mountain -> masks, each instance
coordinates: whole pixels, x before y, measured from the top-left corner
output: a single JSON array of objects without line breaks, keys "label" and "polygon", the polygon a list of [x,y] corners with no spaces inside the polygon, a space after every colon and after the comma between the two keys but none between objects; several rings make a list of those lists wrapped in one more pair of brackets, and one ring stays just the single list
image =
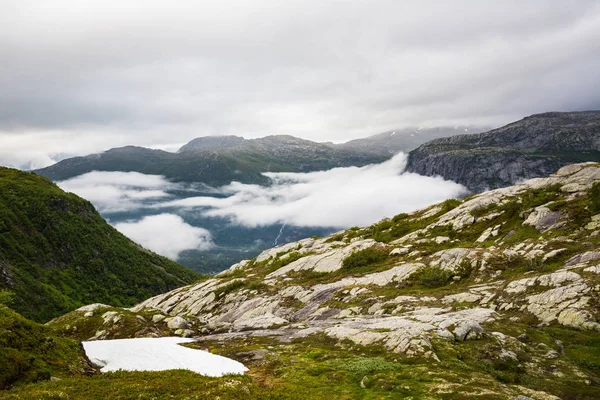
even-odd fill
[{"label": "mountain", "polygon": [[364,138],[352,140],[348,142],[334,145],[339,148],[366,151],[381,154],[395,154],[401,152],[408,152],[429,141],[439,138],[458,135],[478,133],[487,130],[483,128],[467,126],[455,126],[455,127],[413,128],[403,128],[385,132]]},{"label": "mountain", "polygon": [[220,186],[235,180],[245,183],[267,184],[269,180],[260,173],[265,172],[306,172],[331,169],[337,167],[360,166],[383,162],[396,153],[409,151],[430,140],[459,133],[480,132],[482,129],[461,126],[450,128],[412,128],[400,129],[340,144],[314,142],[287,135],[276,135],[255,139],[247,139],[237,136],[207,136],[194,139],[182,147],[175,153],[134,146],[110,149],[102,153],[79,157],[68,158],[48,167],[36,170],[36,173],[54,180],[63,180],[92,171],[133,171],[148,174],[164,175],[168,179],[178,182],[202,182],[209,185]]},{"label": "mountain", "polygon": [[175,182],[200,182],[214,186],[225,185],[235,180],[244,183],[267,184],[270,180],[260,173],[265,172],[306,172],[330,169],[336,167],[361,166],[386,160],[389,156],[350,149],[338,149],[322,143],[318,143],[289,136],[269,136],[264,138],[247,140],[233,136],[194,139],[175,153],[132,146],[112,149],[99,154],[72,158],[61,161],[49,167],[34,171],[53,180],[63,180],[95,170],[102,171],[133,171],[148,174],[162,175]]},{"label": "mountain", "polygon": [[198,278],[197,274],[167,259],[145,250],[118,232],[104,221],[89,202],[72,194],[64,192],[49,180],[31,173],[0,167],[0,289],[9,289],[17,295],[13,308],[25,316],[38,321],[45,321],[88,303],[103,302],[125,306],[134,304],[142,299],[192,282]]},{"label": "mountain", "polygon": [[534,115],[491,131],[477,134],[455,136],[431,141],[410,152],[407,167],[407,171],[429,176],[438,175],[462,184],[474,192],[480,192],[486,190],[510,185],[521,180],[547,175],[570,163],[586,161],[600,161],[600,111],[588,111],[586,112],[552,112]]},{"label": "mountain", "polygon": [[[211,279],[153,297],[127,310],[99,304],[66,314],[48,323],[58,332],[78,340],[170,335],[197,336],[191,347],[208,350],[243,362],[250,370],[245,380],[222,380],[222,387],[244,388],[244,398],[298,399],[313,398],[347,399],[351,398],[488,399],[600,399],[600,172],[600,164],[586,163],[566,166],[553,175],[457,200],[452,200],[409,214],[400,214],[365,228],[354,228],[322,238],[312,238],[267,250],[252,260],[243,261]],[[40,387],[74,395],[79,390],[105,390],[108,383],[89,380],[74,387],[72,383],[54,382]],[[170,390],[153,382],[157,395]],[[126,378],[114,377],[112,385],[117,388]]]}]

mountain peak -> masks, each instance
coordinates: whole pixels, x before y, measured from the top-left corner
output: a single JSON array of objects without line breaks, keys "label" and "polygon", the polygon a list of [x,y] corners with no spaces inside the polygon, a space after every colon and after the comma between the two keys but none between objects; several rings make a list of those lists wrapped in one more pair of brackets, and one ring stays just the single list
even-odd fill
[{"label": "mountain peak", "polygon": [[247,140],[242,137],[233,135],[227,135],[223,136],[209,136],[199,137],[192,140],[178,150],[178,153],[189,152],[193,151],[216,150],[227,149],[239,146]]}]

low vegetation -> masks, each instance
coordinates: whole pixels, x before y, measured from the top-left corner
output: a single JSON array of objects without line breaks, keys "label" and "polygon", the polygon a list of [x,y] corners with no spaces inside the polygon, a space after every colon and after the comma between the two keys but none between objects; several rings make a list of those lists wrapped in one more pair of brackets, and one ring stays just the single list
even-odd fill
[{"label": "low vegetation", "polygon": [[343,267],[348,270],[351,270],[370,265],[381,262],[387,259],[389,253],[384,249],[377,247],[370,247],[353,253],[346,258],[343,262]]},{"label": "low vegetation", "polygon": [[73,340],[60,337],[52,329],[28,320],[4,306],[0,305],[0,389],[5,389],[18,384],[48,380],[53,376],[62,377],[83,375],[92,373],[96,370],[89,363],[80,344]]},{"label": "low vegetation", "polygon": [[89,202],[74,195],[63,191],[47,179],[34,174],[6,168],[0,168],[0,289],[9,289],[16,294],[12,307],[26,317],[43,322],[86,304],[99,302],[119,306],[130,306],[146,298],[192,282],[198,278],[197,274],[165,258],[139,247],[105,222]]}]

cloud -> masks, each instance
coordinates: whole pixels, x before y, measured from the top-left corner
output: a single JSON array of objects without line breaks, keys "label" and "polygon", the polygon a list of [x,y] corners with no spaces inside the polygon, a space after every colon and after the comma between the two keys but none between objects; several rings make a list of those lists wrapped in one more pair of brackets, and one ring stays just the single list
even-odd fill
[{"label": "cloud", "polygon": [[[80,3],[66,0],[0,0],[3,18],[0,27],[0,138],[4,151],[0,163],[18,163],[9,157],[18,148],[21,138],[31,144],[28,151],[44,153],[51,138],[67,138],[56,142],[72,149],[68,153],[77,154],[125,144],[166,147],[208,134],[235,134],[254,137],[283,132],[315,140],[346,140],[404,126],[453,124],[500,125],[536,112],[600,108],[600,4],[594,0],[578,0],[577,5],[553,0],[505,1],[456,0],[451,2],[382,0],[364,1],[271,0],[202,2],[183,0],[175,4],[162,0],[93,0]],[[49,163],[41,155],[33,165]]]},{"label": "cloud", "polygon": [[201,250],[207,250],[213,247],[212,237],[209,231],[205,229],[189,225],[178,215],[164,213],[159,215],[147,216],[137,221],[131,221],[114,224],[114,227],[129,238],[146,248],[171,259],[176,260],[181,252],[192,249]]},{"label": "cloud", "polygon": [[92,202],[100,212],[115,212],[135,210],[143,207],[145,203],[154,202],[169,197],[168,190],[180,188],[179,186],[170,182],[161,176],[144,174],[135,172],[112,172],[94,171],[64,181],[56,182],[63,190],[74,193]]},{"label": "cloud", "polygon": [[406,155],[400,154],[390,160],[381,164],[362,167],[338,168],[326,171],[306,173],[266,173],[273,181],[273,185],[267,187],[243,184],[235,182],[220,189],[229,197],[222,198],[206,197],[202,196],[163,202],[157,206],[192,208],[202,207],[206,216],[229,218],[235,223],[251,227],[279,223],[286,223],[298,226],[348,227],[355,225],[367,225],[402,212],[412,211],[444,200],[466,194],[466,189],[457,183],[446,181],[439,177],[426,177],[410,173],[403,173],[406,162]]}]

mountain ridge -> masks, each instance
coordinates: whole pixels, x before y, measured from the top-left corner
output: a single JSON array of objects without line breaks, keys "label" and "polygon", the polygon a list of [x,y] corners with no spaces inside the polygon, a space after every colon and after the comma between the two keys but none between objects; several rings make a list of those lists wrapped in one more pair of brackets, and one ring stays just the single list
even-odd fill
[{"label": "mountain ridge", "polygon": [[54,180],[63,180],[95,170],[104,171],[132,171],[149,174],[162,175],[171,180],[181,182],[201,182],[211,185],[223,185],[235,180],[245,183],[269,184],[269,179],[260,174],[264,172],[306,172],[330,169],[337,167],[360,166],[383,162],[399,152],[410,150],[432,138],[470,129],[477,131],[482,129],[465,127],[447,128],[425,128],[415,135],[419,128],[407,128],[383,133],[339,144],[328,142],[316,142],[287,135],[272,135],[254,139],[247,139],[236,135],[198,137],[185,144],[175,153],[135,146],[127,146],[109,149],[101,153],[65,159],[51,166],[33,171]]},{"label": "mountain ridge", "polygon": [[408,154],[407,171],[429,176],[438,175],[462,184],[474,192],[478,192],[510,185],[522,180],[548,175],[561,167],[575,162],[590,161],[600,161],[600,111],[584,111],[580,112],[550,112],[532,115],[499,128],[483,133],[440,138],[422,145]]}]

